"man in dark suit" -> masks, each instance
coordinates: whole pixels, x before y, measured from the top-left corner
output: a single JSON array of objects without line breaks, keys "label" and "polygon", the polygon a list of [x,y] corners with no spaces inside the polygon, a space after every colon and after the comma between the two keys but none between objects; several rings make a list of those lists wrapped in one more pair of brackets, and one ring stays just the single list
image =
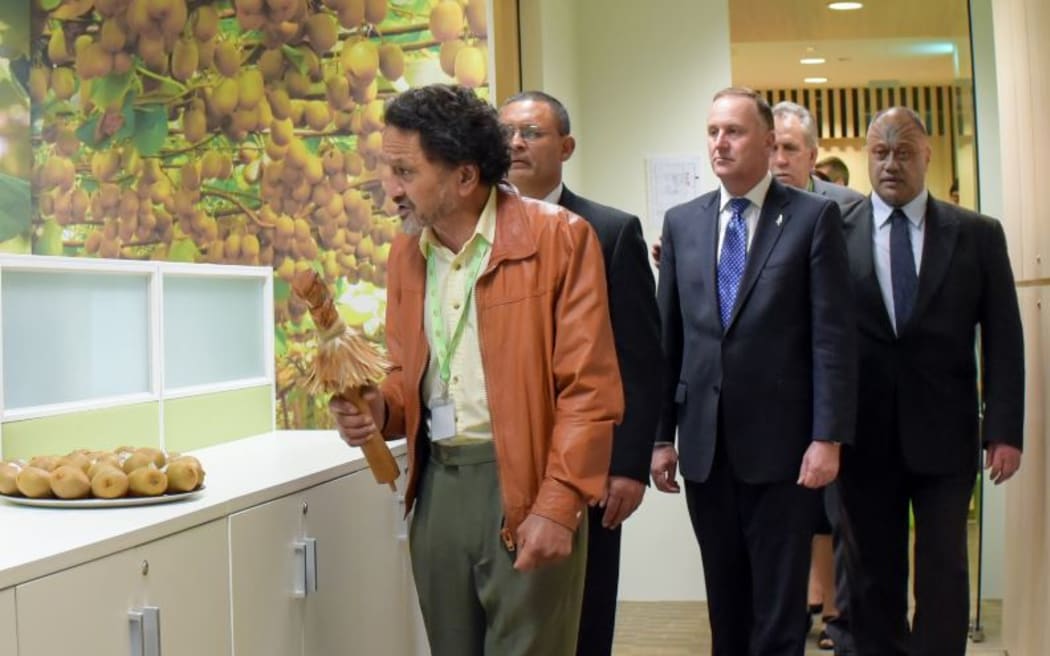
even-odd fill
[{"label": "man in dark suit", "polygon": [[838,204],[843,213],[849,205],[864,199],[861,194],[847,187],[822,180],[813,174],[818,152],[818,135],[812,116],[806,108],[791,101],[782,101],[772,108],[775,127],[775,142],[770,164],[770,170],[779,182],[823,196]]},{"label": "man in dark suit", "polygon": [[[691,521],[702,552],[714,655],[802,656],[805,644],[805,603],[812,528],[820,499],[818,491],[837,477],[840,443],[852,441],[855,404],[855,333],[840,212],[834,203],[773,181],[768,165],[774,141],[773,118],[768,104],[752,90],[732,88],[716,93],[707,121],[708,151],[720,188],[666,212],[658,292],[664,349],[670,366],[664,384],[661,420],[651,468],[657,489],[677,493],[676,470],[680,463]],[[673,446],[677,427],[678,451]]]},{"label": "man in dark suit", "polygon": [[620,559],[621,525],[641,503],[648,478],[648,469],[658,417],[663,366],[653,275],[646,261],[646,250],[639,218],[573,194],[562,182],[562,164],[572,156],[575,146],[566,109],[556,98],[539,91],[528,91],[508,99],[500,109],[501,121],[511,133],[511,166],[508,177],[523,195],[556,203],[586,219],[596,231],[604,254],[611,319],[626,403],[623,421],[615,430],[607,494],[601,503],[590,510],[586,576],[577,654],[609,656],[612,646]]},{"label": "man in dark suit", "polygon": [[[984,444],[991,480],[1001,484],[1020,467],[1024,394],[1023,338],[1016,295],[1003,231],[998,221],[934,199],[926,189],[925,178],[931,152],[924,123],[912,110],[898,106],[875,115],[868,129],[867,144],[872,196],[851,209],[845,224],[858,326],[859,394],[855,447],[844,452],[839,487],[845,516],[836,529],[849,580],[849,622],[856,645],[848,644],[849,634],[833,631],[840,652],[876,655],[961,655],[965,652],[969,607],[966,515]],[[908,627],[909,505],[915,517],[915,614]]]},{"label": "man in dark suit", "polygon": [[[844,214],[849,205],[862,201],[864,197],[852,189],[822,180],[813,174],[818,152],[818,134],[812,115],[806,108],[791,101],[782,101],[773,106],[775,137],[774,147],[770,163],[770,170],[779,182],[820,195],[836,203]],[[814,530],[808,596],[808,608],[821,616],[823,622],[816,642],[821,649],[832,649],[834,645],[826,625],[840,614],[836,599],[836,578],[833,554],[832,529],[828,513],[821,509]]]}]

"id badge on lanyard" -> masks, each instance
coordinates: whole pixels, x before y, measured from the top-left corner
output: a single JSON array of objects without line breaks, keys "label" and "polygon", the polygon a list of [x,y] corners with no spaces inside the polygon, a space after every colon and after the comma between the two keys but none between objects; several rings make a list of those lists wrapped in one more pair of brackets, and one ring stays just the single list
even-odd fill
[{"label": "id badge on lanyard", "polygon": [[482,240],[477,246],[469,268],[466,283],[467,291],[466,300],[458,317],[451,338],[446,336],[438,298],[438,283],[433,256],[427,255],[427,301],[434,338],[434,347],[438,362],[438,371],[442,392],[429,400],[428,407],[430,414],[430,437],[433,442],[452,438],[457,434],[455,406],[449,394],[448,384],[451,374],[451,364],[452,356],[459,344],[466,324],[474,286],[480,272],[481,265],[490,246]]}]

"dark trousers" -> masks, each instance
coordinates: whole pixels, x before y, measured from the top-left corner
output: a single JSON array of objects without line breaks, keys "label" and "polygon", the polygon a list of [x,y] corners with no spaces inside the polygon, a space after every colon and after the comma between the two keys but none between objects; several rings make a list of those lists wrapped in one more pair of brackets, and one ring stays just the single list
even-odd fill
[{"label": "dark trousers", "polygon": [[[909,472],[901,461],[876,469],[846,457],[839,484],[842,512],[836,527],[837,540],[836,557],[845,569],[848,582],[845,638],[840,652],[874,656],[961,656],[965,653],[969,619],[969,580],[967,550],[967,513],[976,473],[953,475],[923,475]],[[908,617],[909,541],[909,506],[914,514],[914,583],[915,613],[909,627]]]},{"label": "dark trousers", "polygon": [[432,656],[571,656],[575,651],[586,554],[586,521],[575,534],[572,554],[566,560],[525,573],[512,569],[516,554],[505,549],[499,534],[503,521],[499,480],[492,443],[457,446],[432,445],[422,474],[410,532],[410,550],[412,567]]},{"label": "dark trousers", "polygon": [[611,654],[614,635],[620,559],[622,527],[612,530],[606,529],[601,524],[605,509],[596,506],[589,509],[588,526],[588,544],[586,570],[579,634],[576,652],[577,656],[607,656]]},{"label": "dark trousers", "polygon": [[805,650],[807,589],[813,525],[820,502],[819,492],[801,487],[792,482],[753,485],[742,482],[735,477],[719,443],[710,475],[704,483],[685,481],[686,500],[690,516],[701,550],[708,600],[713,656],[802,656]]}]

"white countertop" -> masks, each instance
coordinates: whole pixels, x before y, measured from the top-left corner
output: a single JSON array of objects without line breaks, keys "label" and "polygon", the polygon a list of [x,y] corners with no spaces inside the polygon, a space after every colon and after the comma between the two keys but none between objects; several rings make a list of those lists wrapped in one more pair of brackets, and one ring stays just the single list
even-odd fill
[{"label": "white countertop", "polygon": [[[206,472],[205,488],[199,496],[182,501],[155,505],[119,508],[61,509],[26,507],[0,501],[0,533],[3,537],[0,553],[0,590],[172,534],[363,469],[367,466],[361,450],[347,446],[334,431],[276,431],[190,452],[200,460]],[[403,441],[390,444],[396,455],[404,452]]]}]

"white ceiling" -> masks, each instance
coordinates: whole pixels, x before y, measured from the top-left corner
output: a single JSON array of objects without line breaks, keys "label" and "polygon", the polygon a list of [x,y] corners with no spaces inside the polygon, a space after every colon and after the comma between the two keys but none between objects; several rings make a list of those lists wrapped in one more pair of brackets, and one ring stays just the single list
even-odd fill
[{"label": "white ceiling", "polygon": [[[863,9],[845,12],[828,11],[825,0],[729,0],[730,12],[733,84],[763,89],[804,87],[803,77],[827,76],[829,87],[850,87],[942,84],[971,77],[968,10],[966,0],[867,0]],[[798,59],[809,56],[823,57],[828,61],[819,65],[801,65]]]}]

